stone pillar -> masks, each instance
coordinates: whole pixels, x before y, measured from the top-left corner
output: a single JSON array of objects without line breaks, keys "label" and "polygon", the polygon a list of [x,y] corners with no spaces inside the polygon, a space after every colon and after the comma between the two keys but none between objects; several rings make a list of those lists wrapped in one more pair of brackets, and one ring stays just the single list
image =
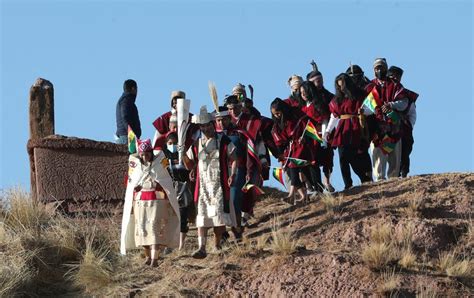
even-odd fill
[{"label": "stone pillar", "polygon": [[[47,80],[40,78],[38,78],[30,89],[29,108],[29,136],[30,140],[40,139],[50,135],[54,135],[55,131],[54,126],[54,89],[52,83]],[[37,195],[36,184],[36,174],[34,162],[34,158],[30,158],[30,168],[31,194],[33,199],[36,200]]]}]

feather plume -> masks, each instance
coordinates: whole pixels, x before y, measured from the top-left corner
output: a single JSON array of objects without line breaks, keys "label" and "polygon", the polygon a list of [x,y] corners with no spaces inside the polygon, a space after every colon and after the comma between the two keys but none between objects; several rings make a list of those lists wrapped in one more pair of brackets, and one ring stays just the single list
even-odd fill
[{"label": "feather plume", "polygon": [[209,83],[208,83],[210,95],[215,109],[217,112],[219,107],[218,100],[217,92],[215,84],[213,82],[209,81]]},{"label": "feather plume", "polygon": [[313,72],[314,71],[318,71],[318,69],[317,65],[313,59],[310,64],[312,65]]}]

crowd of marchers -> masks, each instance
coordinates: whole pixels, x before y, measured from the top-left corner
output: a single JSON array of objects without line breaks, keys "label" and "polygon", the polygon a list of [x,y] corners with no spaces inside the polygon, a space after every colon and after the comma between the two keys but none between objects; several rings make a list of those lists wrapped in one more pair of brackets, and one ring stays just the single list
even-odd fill
[{"label": "crowd of marchers", "polygon": [[[325,88],[322,74],[314,62],[306,78],[294,74],[287,80],[291,93],[287,99],[275,98],[269,105],[270,117],[266,117],[253,106],[253,87],[238,84],[219,103],[215,86],[209,83],[213,109],[202,106],[196,115],[189,112],[189,101],[184,91],[172,91],[169,111],[158,117],[152,124],[156,130],[153,139],[141,139],[141,126],[135,100],[137,96],[137,82],[127,79],[123,85],[124,92],[117,103],[116,114],[117,125],[116,142],[136,149],[130,151],[129,167],[122,225],[121,252],[138,247],[144,247],[147,265],[157,266],[159,253],[164,247],[182,249],[190,223],[198,228],[197,250],[191,256],[205,259],[208,228],[214,229],[214,247],[219,250],[226,241],[231,241],[231,231],[236,241],[240,241],[251,217],[258,196],[262,194],[262,184],[272,176],[288,188],[288,195],[284,201],[293,204],[305,201],[309,195],[335,191],[332,182],[334,152],[336,148],[345,190],[353,187],[351,167],[362,183],[407,176],[410,168],[410,154],[414,145],[413,130],[416,119],[416,102],[418,94],[404,87],[401,82],[403,71],[400,67],[387,65],[386,58],[376,58],[373,64],[374,80],[369,80],[359,65],[351,65],[334,79],[334,94]],[[273,165],[270,156],[274,156],[279,162]]]}]

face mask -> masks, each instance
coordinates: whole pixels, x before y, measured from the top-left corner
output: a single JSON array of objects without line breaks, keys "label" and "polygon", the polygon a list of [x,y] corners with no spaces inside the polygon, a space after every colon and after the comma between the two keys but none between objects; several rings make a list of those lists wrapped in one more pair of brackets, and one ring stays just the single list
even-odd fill
[{"label": "face mask", "polygon": [[381,70],[376,70],[375,73],[376,78],[380,80],[385,79],[386,77],[387,70],[386,72],[386,70],[380,69]]},{"label": "face mask", "polygon": [[167,149],[172,153],[178,152],[177,151],[177,145],[173,144],[167,144]]}]

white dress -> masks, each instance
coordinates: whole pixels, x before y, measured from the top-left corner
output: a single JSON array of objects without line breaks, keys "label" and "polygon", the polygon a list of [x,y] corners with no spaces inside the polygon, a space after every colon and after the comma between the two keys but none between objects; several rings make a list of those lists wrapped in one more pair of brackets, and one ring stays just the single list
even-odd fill
[{"label": "white dress", "polygon": [[[151,241],[167,245],[171,247],[177,247],[179,243],[179,234],[180,230],[179,219],[179,206],[176,194],[171,177],[166,169],[166,159],[162,151],[158,151],[150,168],[144,167],[140,164],[140,159],[136,156],[130,154],[129,161],[129,178],[125,198],[124,209],[122,217],[121,244],[120,248],[121,254],[125,255],[127,250],[133,249],[147,242],[142,242],[141,238],[142,231],[146,231],[150,228],[141,226],[144,220],[136,220],[145,218],[141,212],[151,206],[136,206],[141,204],[148,205],[152,205],[156,204],[163,205],[153,209],[159,210],[159,213],[152,215],[147,213],[146,218],[153,218],[158,218],[159,225],[151,225],[152,228],[157,227],[153,233],[157,233],[159,241],[152,239]],[[141,178],[150,175],[153,181],[160,184],[166,194],[168,202],[162,200],[152,201],[142,201],[136,200],[141,197],[141,191],[134,196],[134,188],[138,185],[148,184]],[[167,222],[159,221],[163,218],[173,218],[172,222]],[[135,206],[134,215],[130,215]],[[166,214],[158,214],[166,211]],[[144,172],[149,174],[144,176]],[[144,188],[154,188],[146,186]],[[162,229],[165,225],[167,229]],[[163,196],[157,193],[157,196]]]}]

